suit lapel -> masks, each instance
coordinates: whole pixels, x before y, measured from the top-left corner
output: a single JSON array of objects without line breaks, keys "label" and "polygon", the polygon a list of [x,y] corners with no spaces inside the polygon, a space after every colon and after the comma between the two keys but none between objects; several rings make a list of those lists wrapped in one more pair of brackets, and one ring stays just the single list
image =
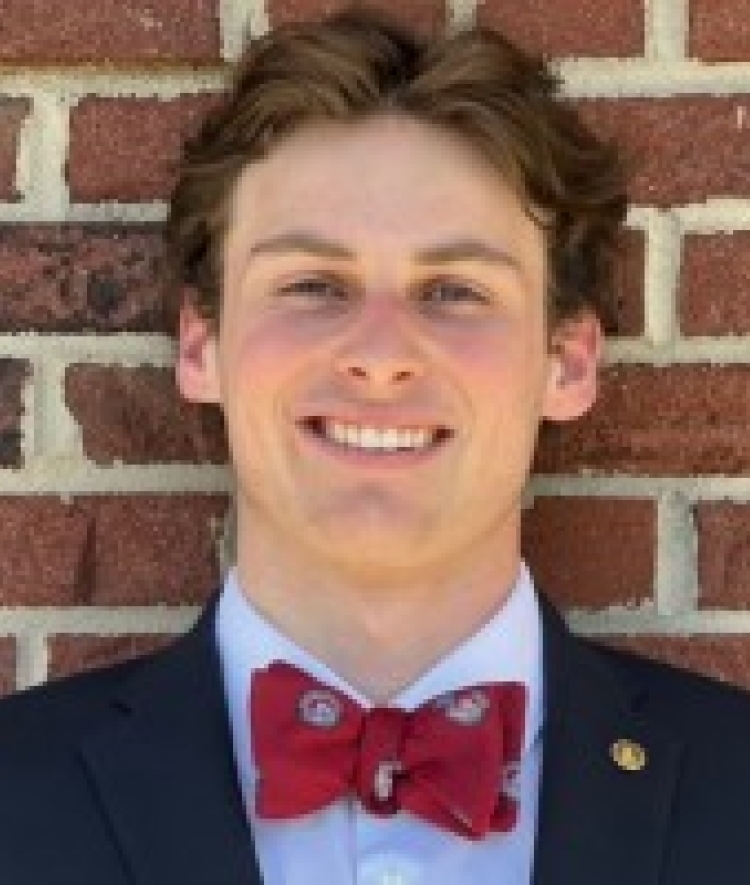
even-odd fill
[{"label": "suit lapel", "polygon": [[105,727],[88,736],[80,751],[134,883],[148,885],[178,882],[182,885],[204,885],[208,882],[220,882],[224,885],[261,885],[236,774],[218,661],[213,636],[214,606],[209,607],[194,630],[168,650],[140,666],[113,701],[114,717]]},{"label": "suit lapel", "polygon": [[[557,615],[544,605],[545,680],[547,715],[544,731],[544,755],[533,885],[557,885],[561,882],[573,882],[577,885],[657,885],[670,816],[681,748],[680,739],[648,721],[642,712],[647,706],[647,695],[636,686],[625,685],[598,652],[571,636]],[[645,749],[647,756],[643,769],[630,771],[617,766],[611,756],[612,745],[619,739],[631,740]]]}]

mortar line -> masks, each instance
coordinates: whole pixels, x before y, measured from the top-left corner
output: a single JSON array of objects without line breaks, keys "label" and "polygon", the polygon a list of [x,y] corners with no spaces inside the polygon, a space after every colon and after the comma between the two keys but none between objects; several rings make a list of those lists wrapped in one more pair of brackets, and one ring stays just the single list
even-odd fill
[{"label": "mortar line", "polygon": [[219,7],[221,30],[222,58],[226,61],[231,63],[239,57],[248,36],[256,37],[265,34],[269,29],[268,15],[263,0],[219,0]]},{"label": "mortar line", "polygon": [[677,494],[690,503],[721,500],[739,503],[750,503],[750,477],[700,476],[677,477],[661,476],[583,475],[579,476],[538,474],[531,479],[528,491],[530,497],[538,496],[615,498],[652,500],[657,501],[660,495]]},{"label": "mortar line", "polygon": [[448,0],[447,5],[447,29],[448,33],[457,33],[470,27],[476,22],[477,4],[477,0]]},{"label": "mortar line", "polygon": [[645,338],[655,346],[668,345],[678,337],[677,301],[677,289],[680,266],[681,240],[679,227],[676,217],[669,212],[651,211],[649,220],[646,253],[646,265],[644,281],[645,321]]},{"label": "mortar line", "polygon": [[162,494],[173,495],[231,495],[233,488],[230,470],[227,466],[209,464],[157,463],[146,465],[122,465],[116,463],[109,467],[100,466],[78,457],[37,458],[22,470],[8,468],[0,469],[0,495],[12,497],[55,496],[67,498],[77,496]]},{"label": "mortar line", "polygon": [[655,60],[675,60],[684,59],[686,53],[688,24],[688,0],[646,0],[646,57]]},{"label": "mortar line", "polygon": [[677,492],[669,492],[658,497],[657,511],[656,606],[659,615],[670,616],[680,615],[695,609],[698,601],[697,553],[697,538],[691,516],[690,505],[687,499]]},{"label": "mortar line", "polygon": [[16,690],[23,690],[45,682],[47,674],[47,650],[44,635],[40,630],[31,628],[16,635]]},{"label": "mortar line", "polygon": [[38,642],[46,643],[46,637],[62,634],[71,635],[118,637],[136,634],[151,635],[182,633],[193,625],[203,606],[191,604],[170,605],[156,604],[152,606],[115,606],[27,607],[21,606],[0,608],[0,636],[28,637],[31,641],[30,647],[38,649]]}]

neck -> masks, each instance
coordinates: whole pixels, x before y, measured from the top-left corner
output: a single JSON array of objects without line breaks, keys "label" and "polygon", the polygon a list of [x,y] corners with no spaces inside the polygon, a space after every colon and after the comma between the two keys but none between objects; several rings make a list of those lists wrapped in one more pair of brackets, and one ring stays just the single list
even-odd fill
[{"label": "neck", "polygon": [[495,551],[484,562],[473,557],[469,568],[442,568],[417,580],[414,576],[368,575],[365,581],[308,562],[305,568],[292,568],[289,556],[273,561],[258,555],[258,545],[240,545],[237,564],[240,586],[254,607],[290,639],[316,657],[373,703],[385,704],[490,620],[506,600],[518,576],[521,561],[516,550],[504,558]]}]

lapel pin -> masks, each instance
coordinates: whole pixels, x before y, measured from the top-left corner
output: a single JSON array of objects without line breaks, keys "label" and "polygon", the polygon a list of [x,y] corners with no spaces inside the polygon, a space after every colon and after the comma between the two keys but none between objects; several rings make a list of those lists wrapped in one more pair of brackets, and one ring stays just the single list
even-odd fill
[{"label": "lapel pin", "polygon": [[625,771],[635,772],[644,769],[647,763],[647,754],[645,748],[635,741],[628,739],[619,739],[612,744],[610,750],[610,754],[612,759],[616,766]]}]

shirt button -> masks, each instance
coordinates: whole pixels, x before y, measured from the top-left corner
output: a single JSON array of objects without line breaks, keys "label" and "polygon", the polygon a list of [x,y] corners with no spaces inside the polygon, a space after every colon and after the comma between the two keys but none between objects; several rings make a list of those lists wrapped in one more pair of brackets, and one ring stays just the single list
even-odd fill
[{"label": "shirt button", "polygon": [[391,855],[386,857],[371,858],[363,862],[360,867],[358,881],[363,885],[419,885],[419,866],[411,860],[396,858]]}]

